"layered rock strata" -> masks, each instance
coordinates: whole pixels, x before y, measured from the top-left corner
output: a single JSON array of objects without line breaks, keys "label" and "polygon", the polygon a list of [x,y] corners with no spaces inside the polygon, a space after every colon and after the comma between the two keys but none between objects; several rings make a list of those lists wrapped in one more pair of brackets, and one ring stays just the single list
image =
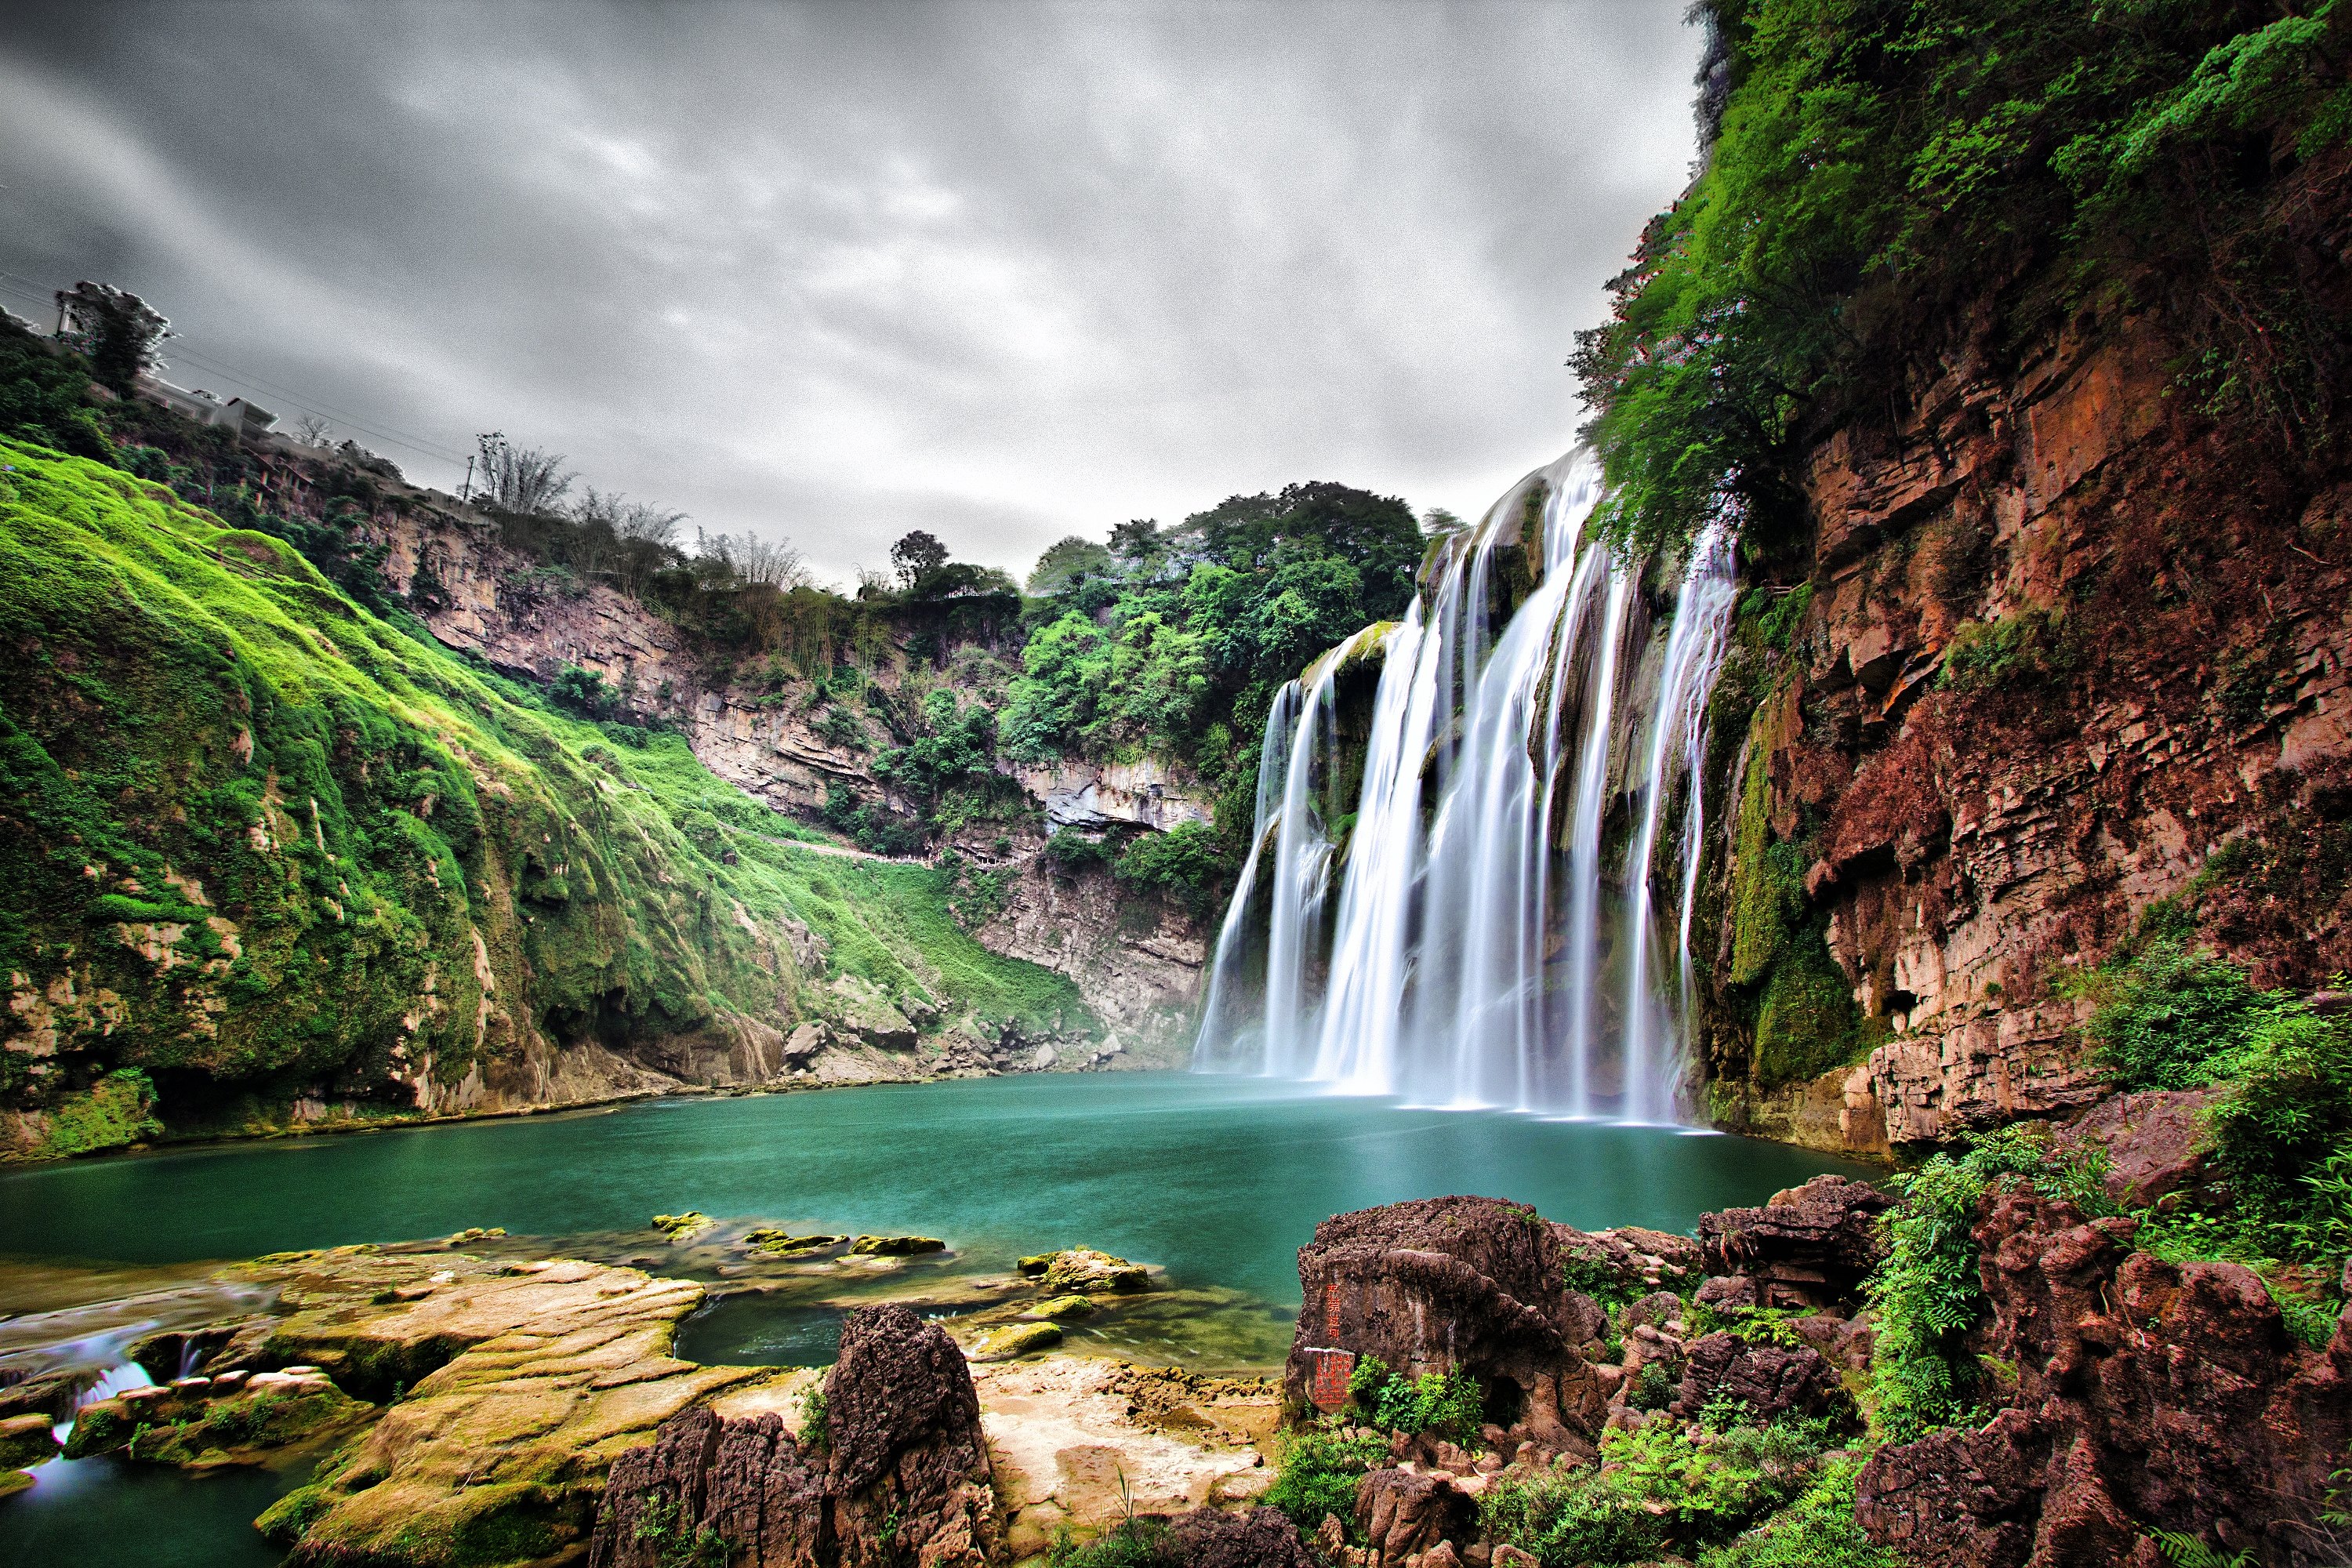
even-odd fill
[{"label": "layered rock strata", "polygon": [[[2174,382],[2172,353],[2147,325],[2128,318],[2090,322],[2017,356],[1996,342],[1988,311],[1914,372],[1906,400],[1883,429],[1850,423],[1813,448],[1803,484],[1816,529],[1806,579],[1811,597],[1778,684],[1757,710],[1746,742],[1750,856],[1773,839],[1809,857],[1801,894],[1876,1047],[1821,1080],[1751,1093],[1754,1038],[1731,994],[1718,988],[1706,1046],[1737,1121],[1776,1136],[1854,1152],[1946,1139],[1963,1130],[2083,1109],[2104,1093],[2077,1033],[2086,1007],[2064,977],[2108,953],[2149,901],[2199,886],[2203,936],[2264,985],[2312,986],[2352,963],[2352,904],[2326,847],[2352,811],[2352,480],[2294,479],[2205,423]],[[1715,976],[1735,975],[1741,914],[1722,920]]]}]

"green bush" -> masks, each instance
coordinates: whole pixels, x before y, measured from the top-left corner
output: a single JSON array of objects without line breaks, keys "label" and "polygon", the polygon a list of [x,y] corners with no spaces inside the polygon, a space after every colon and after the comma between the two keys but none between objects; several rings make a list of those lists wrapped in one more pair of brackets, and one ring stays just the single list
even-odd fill
[{"label": "green bush", "polygon": [[1856,1482],[1864,1460],[1847,1457],[1825,1463],[1812,1482],[1792,1503],[1751,1531],[1699,1556],[1697,1568],[1900,1568],[1900,1560],[1893,1553],[1870,1542],[1855,1520]]},{"label": "green bush", "polygon": [[2094,1214],[2112,1211],[2103,1185],[2104,1165],[2096,1154],[2051,1150],[2038,1130],[2014,1125],[1976,1138],[1962,1154],[1937,1153],[1915,1172],[1893,1179],[1902,1200],[1885,1218],[1888,1255],[1865,1287],[1876,1328],[1873,1379],[1877,1424],[1888,1441],[1909,1441],[1931,1430],[1969,1420],[1977,1414],[1978,1370],[1961,1342],[1986,1309],[1979,1273],[1979,1249],[1972,1233],[1981,1201],[2000,1178],[2021,1176],[2047,1196],[2063,1198]]},{"label": "green bush", "polygon": [[1653,1415],[1642,1426],[1610,1430],[1601,1437],[1601,1469],[1547,1474],[1499,1482],[1481,1500],[1482,1525],[1495,1539],[1532,1553],[1548,1568],[1643,1562],[1668,1554],[1681,1555],[1729,1538],[1805,1490],[1828,1441],[1826,1428],[1816,1423],[1690,1428],[1664,1415]]},{"label": "green bush", "polygon": [[1352,1523],[1357,1481],[1386,1458],[1388,1445],[1377,1436],[1345,1435],[1339,1422],[1327,1418],[1313,1425],[1294,1428],[1282,1439],[1276,1479],[1263,1500],[1286,1514],[1303,1533],[1313,1534],[1327,1515],[1336,1515],[1345,1523]]},{"label": "green bush", "polygon": [[1078,1544],[1064,1526],[1046,1557],[1050,1568],[1180,1568],[1181,1561],[1173,1535],[1167,1525],[1155,1520],[1128,1519],[1111,1527],[1087,1543]]},{"label": "green bush", "polygon": [[2213,1162],[2226,1179],[2248,1247],[2282,1259],[2334,1264],[2352,1251],[2352,1019],[2285,1011],[2257,1025],[2239,1062],[2242,1074],[2208,1116]]},{"label": "green bush", "polygon": [[1205,824],[1187,820],[1162,831],[1139,836],[1121,852],[1113,868],[1116,877],[1135,885],[1160,889],[1198,914],[1207,912],[1225,863],[1215,835]]},{"label": "green bush", "polygon": [[2247,415],[2263,435],[2287,447],[2329,442],[2330,391],[2352,337],[2339,307],[2315,300],[2298,268],[2335,261],[2298,235],[2277,192],[2294,159],[2342,142],[2352,116],[2333,0],[2217,0],[2195,5],[2052,5],[2043,0],[1919,0],[1895,5],[1805,0],[1699,0],[1712,46],[1700,116],[1706,155],[1698,178],[1646,228],[1632,265],[1612,283],[1614,319],[1580,337],[1573,362],[1597,417],[1589,428],[1612,485],[1603,525],[1645,541],[1690,539],[1736,501],[1750,551],[1769,553],[1805,536],[1802,474],[1811,436],[1843,408],[1885,408],[1906,395],[1905,375],[1962,298],[1995,305],[1986,328],[2011,344],[2034,340],[2090,301],[2128,300],[2183,345],[2184,382],[2210,409]]},{"label": "green bush", "polygon": [[1483,1398],[1475,1379],[1466,1372],[1424,1373],[1414,1378],[1395,1373],[1379,1358],[1366,1357],[1358,1362],[1350,1373],[1349,1393],[1372,1425],[1387,1431],[1413,1435],[1424,1433],[1466,1447],[1476,1439],[1482,1424]]},{"label": "green bush", "polygon": [[2179,1089],[2204,1087],[2238,1075],[2246,1067],[2256,1032],[2293,1011],[2290,998],[2283,992],[2255,993],[2242,971],[2194,944],[2194,921],[2182,907],[2168,900],[2151,906],[2122,951],[2080,982],[2079,992],[2096,1005],[2084,1033],[2099,1061],[2123,1089]]},{"label": "green bush", "polygon": [[2063,616],[2055,611],[2031,610],[1987,623],[1969,621],[1956,627],[1946,647],[1938,685],[1943,689],[1963,693],[1983,692],[2050,679],[2073,669],[2080,658]]}]

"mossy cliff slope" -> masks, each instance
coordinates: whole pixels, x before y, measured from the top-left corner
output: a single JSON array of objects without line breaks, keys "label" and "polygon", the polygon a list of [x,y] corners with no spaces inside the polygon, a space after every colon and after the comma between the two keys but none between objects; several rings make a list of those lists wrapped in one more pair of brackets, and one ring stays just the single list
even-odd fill
[{"label": "mossy cliff slope", "polygon": [[169,1131],[226,1130],[331,1115],[488,1110],[592,1098],[675,1081],[761,1081],[783,1071],[785,1034],[804,1018],[828,1020],[832,1037],[905,1049],[924,1030],[1055,1026],[1076,1005],[1060,977],[983,952],[954,926],[934,872],[833,858],[768,838],[774,818],[700,768],[677,738],[576,721],[443,649],[423,629],[363,611],[279,539],[229,528],[157,485],[42,447],[0,442],[0,634],[15,672],[0,697],[0,963],[10,990],[0,1082],[0,1153],[59,1154]]}]

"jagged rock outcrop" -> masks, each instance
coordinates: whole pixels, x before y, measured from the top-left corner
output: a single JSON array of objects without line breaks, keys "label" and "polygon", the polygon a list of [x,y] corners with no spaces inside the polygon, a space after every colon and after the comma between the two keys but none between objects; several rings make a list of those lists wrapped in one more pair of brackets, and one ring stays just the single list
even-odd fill
[{"label": "jagged rock outcrop", "polygon": [[2352,900],[2323,847],[2352,813],[2352,476],[2291,476],[2215,430],[2175,384],[2174,353],[2147,322],[2109,316],[2021,348],[1998,342],[1990,309],[1960,321],[1944,352],[1918,365],[1886,423],[1854,419],[1819,440],[1803,478],[1817,531],[1806,576],[1811,595],[1781,682],[1757,709],[1727,813],[1743,817],[1740,856],[1801,851],[1805,918],[1824,922],[1832,984],[1852,993],[1864,1058],[1813,1079],[1760,1089],[1754,1018],[1724,990],[1763,903],[1740,904],[1736,866],[1720,922],[1707,1048],[1734,1123],[1823,1147],[1864,1152],[2086,1107],[2105,1094],[2076,1030],[2088,1006],[2061,979],[2107,954],[2149,900],[2181,892],[2224,845],[2228,868],[2200,889],[2203,934],[2263,984],[2315,985],[2352,963]]},{"label": "jagged rock outcrop", "polygon": [[[1734,1278],[1749,1283],[1749,1304],[1769,1307],[1831,1304],[1851,1297],[1885,1253],[1877,1222],[1893,1200],[1869,1184],[1833,1175],[1824,1175],[1774,1194],[1763,1207],[1729,1209],[1702,1215],[1698,1225],[1699,1247],[1709,1275]],[[1717,1290],[1717,1301],[1741,1305],[1730,1290]]]},{"label": "jagged rock outcrop", "polygon": [[910,1563],[924,1568],[981,1568],[996,1535],[995,1506],[977,1394],[961,1353],[944,1331],[898,1306],[857,1310],[844,1323],[840,1360],[825,1382],[824,1441],[814,1445],[791,1433],[774,1411],[732,1421],[705,1407],[688,1411],[664,1424],[652,1445],[622,1456],[613,1466],[591,1549],[593,1568],[662,1568],[709,1532],[746,1568],[880,1568]]},{"label": "jagged rock outcrop", "polygon": [[1842,1412],[1845,1403],[1836,1369],[1811,1346],[1788,1347],[1751,1343],[1726,1331],[1703,1336],[1687,1346],[1683,1373],[1672,1410],[1678,1418],[1696,1421],[1710,1405],[1723,1400],[1745,1406],[1749,1416],[1760,1422],[1781,1419],[1784,1415],[1816,1416]]},{"label": "jagged rock outcrop", "polygon": [[1385,1467],[1366,1474],[1358,1484],[1354,1510],[1358,1528],[1366,1542],[1363,1568],[1396,1568],[1430,1552],[1468,1542],[1476,1519],[1475,1497],[1450,1475]]},{"label": "jagged rock outcrop", "polygon": [[1285,1374],[1285,1394],[1296,1409],[1334,1409],[1347,1401],[1349,1375],[1359,1359],[1374,1356],[1398,1373],[1465,1371],[1479,1380],[1490,1420],[1524,1440],[1559,1450],[1578,1447],[1600,1426],[1605,1402],[1597,1380],[1577,1348],[1601,1335],[1606,1316],[1591,1297],[1566,1286],[1566,1263],[1582,1234],[1543,1219],[1529,1208],[1490,1198],[1453,1195],[1360,1211],[1325,1220],[1298,1257],[1304,1300]]},{"label": "jagged rock outcrop", "polygon": [[1175,1518],[1170,1525],[1175,1556],[1181,1568],[1324,1568],[1320,1559],[1304,1544],[1290,1520],[1275,1509],[1259,1507],[1237,1513],[1207,1509],[1196,1510]]},{"label": "jagged rock outcrop", "polygon": [[2231,1263],[2167,1264],[2131,1247],[2137,1222],[2124,1217],[2087,1219],[2071,1205],[2022,1193],[1999,1198],[1976,1229],[1990,1312],[1980,1353],[2016,1375],[2000,1413],[1985,1426],[1881,1449],[1861,1474],[1857,1516],[1872,1537],[1917,1563],[1987,1568],[2161,1561],[2146,1537],[2154,1529],[2179,1531],[2278,1564],[2343,1561],[2346,1545],[2322,1522],[2352,1426],[2352,1313],[2323,1349],[2294,1341],[2258,1276]]}]

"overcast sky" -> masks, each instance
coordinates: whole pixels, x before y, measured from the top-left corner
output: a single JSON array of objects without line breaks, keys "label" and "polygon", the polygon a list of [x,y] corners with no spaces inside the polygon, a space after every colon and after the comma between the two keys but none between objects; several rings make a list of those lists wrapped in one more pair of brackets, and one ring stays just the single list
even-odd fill
[{"label": "overcast sky", "polygon": [[454,488],[476,431],[560,450],[594,484],[686,510],[705,529],[786,534],[836,581],[910,527],[929,528],[962,557],[1023,573],[1052,540],[1148,515],[1171,522],[1234,493],[1330,479],[1468,513],[1570,443],[1580,414],[1564,359],[1647,218],[1685,183],[1694,149],[1689,105],[1699,40],[1676,0],[1164,4],[883,1],[756,5],[9,2],[0,27],[0,302],[38,321],[49,290],[88,276],[142,293],[173,320],[168,376],[296,416],[317,411],[423,481]]}]

